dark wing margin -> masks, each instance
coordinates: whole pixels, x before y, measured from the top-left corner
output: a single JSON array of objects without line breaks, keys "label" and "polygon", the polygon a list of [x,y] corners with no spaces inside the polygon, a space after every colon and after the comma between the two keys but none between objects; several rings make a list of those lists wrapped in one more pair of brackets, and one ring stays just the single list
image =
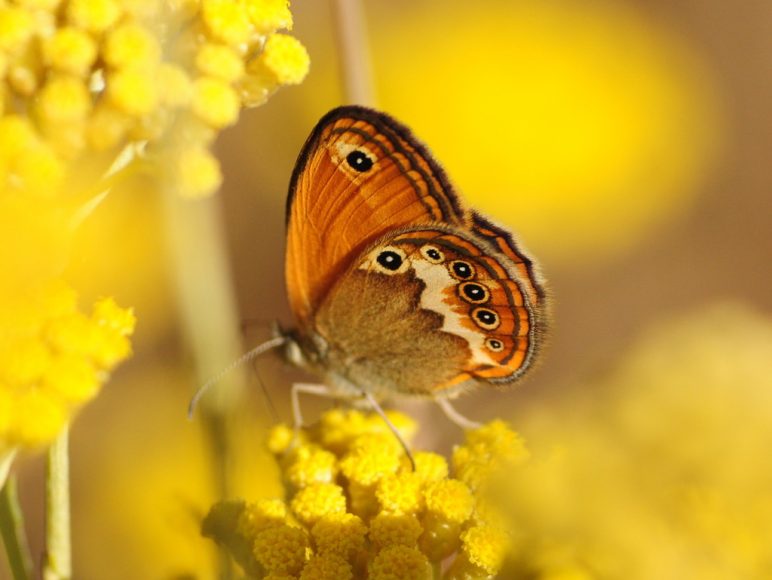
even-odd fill
[{"label": "dark wing margin", "polygon": [[511,233],[505,229],[496,225],[476,211],[471,211],[472,230],[479,236],[491,243],[493,247],[513,261],[524,278],[523,282],[527,284],[527,289],[530,300],[534,306],[545,301],[547,296],[541,277],[532,259],[518,247]]},{"label": "dark wing margin", "polygon": [[[435,199],[443,212],[442,220],[452,223],[464,223],[467,214],[444,169],[435,159],[427,147],[418,139],[408,127],[388,115],[369,108],[355,105],[348,105],[333,109],[321,118],[307,139],[300,152],[291,176],[285,210],[285,223],[289,222],[292,204],[297,190],[298,182],[312,153],[316,148],[325,130],[339,120],[348,119],[369,123],[390,142],[396,152],[403,154],[411,162],[412,168],[420,173],[429,189],[429,195]],[[428,172],[416,160],[421,159],[428,167]],[[409,145],[414,151],[407,150],[402,143]]]}]

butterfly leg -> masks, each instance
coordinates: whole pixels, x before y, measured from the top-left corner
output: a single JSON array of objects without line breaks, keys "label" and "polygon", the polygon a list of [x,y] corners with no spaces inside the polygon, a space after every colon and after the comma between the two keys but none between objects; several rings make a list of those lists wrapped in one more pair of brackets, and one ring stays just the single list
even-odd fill
[{"label": "butterfly leg", "polygon": [[450,421],[454,423],[464,430],[471,430],[481,428],[482,423],[470,420],[457,411],[451,404],[447,398],[439,397],[434,400],[442,410]]},{"label": "butterfly leg", "polygon": [[293,383],[291,390],[291,401],[293,417],[293,430],[294,432],[293,441],[290,448],[294,447],[299,441],[300,430],[303,426],[303,419],[300,406],[299,395],[301,393],[327,397],[332,397],[330,390],[326,385],[310,383]]},{"label": "butterfly leg", "polygon": [[398,430],[385,413],[380,405],[371,393],[363,390],[362,393],[364,397],[372,408],[381,418],[392,432],[403,448],[411,464],[412,470],[415,471],[416,469],[415,461],[407,443],[401,435]]}]

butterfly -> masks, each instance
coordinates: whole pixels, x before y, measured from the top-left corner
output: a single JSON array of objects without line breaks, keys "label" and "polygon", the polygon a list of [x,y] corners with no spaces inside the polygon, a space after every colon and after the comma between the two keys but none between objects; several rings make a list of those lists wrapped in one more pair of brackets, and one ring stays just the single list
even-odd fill
[{"label": "butterfly", "polygon": [[289,302],[297,327],[282,334],[286,355],[293,363],[319,376],[335,395],[382,399],[394,394],[417,395],[444,401],[480,385],[503,386],[517,381],[532,367],[541,345],[547,318],[545,291],[537,267],[506,230],[466,206],[435,159],[407,127],[385,113],[358,106],[343,106],[330,111],[319,121],[304,144],[292,174],[286,208],[287,238],[285,273]]}]

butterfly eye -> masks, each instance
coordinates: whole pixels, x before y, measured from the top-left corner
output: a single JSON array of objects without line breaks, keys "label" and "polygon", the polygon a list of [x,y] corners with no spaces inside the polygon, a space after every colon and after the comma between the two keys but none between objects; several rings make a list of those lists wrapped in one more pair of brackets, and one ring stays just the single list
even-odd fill
[{"label": "butterfly eye", "polygon": [[483,285],[473,282],[464,282],[459,285],[458,290],[460,297],[467,302],[474,304],[481,304],[488,301],[490,295],[488,289]]},{"label": "butterfly eye", "polygon": [[423,246],[421,249],[421,253],[425,259],[432,263],[436,264],[440,263],[444,261],[444,254],[437,248],[433,246]]},{"label": "butterfly eye", "polygon": [[456,260],[451,263],[450,267],[451,273],[454,277],[458,279],[465,280],[469,279],[473,277],[475,272],[471,264],[467,262],[459,260]]},{"label": "butterfly eye", "polygon": [[494,352],[500,352],[504,349],[504,344],[498,339],[489,338],[485,341],[485,345],[489,348],[488,349]]},{"label": "butterfly eye", "polygon": [[476,308],[472,311],[471,315],[476,324],[480,327],[486,330],[494,330],[500,325],[500,318],[496,312],[487,308]]},{"label": "butterfly eye", "polygon": [[359,172],[365,172],[372,168],[373,164],[373,160],[364,152],[360,150],[353,150],[346,156],[346,160],[350,167]]}]

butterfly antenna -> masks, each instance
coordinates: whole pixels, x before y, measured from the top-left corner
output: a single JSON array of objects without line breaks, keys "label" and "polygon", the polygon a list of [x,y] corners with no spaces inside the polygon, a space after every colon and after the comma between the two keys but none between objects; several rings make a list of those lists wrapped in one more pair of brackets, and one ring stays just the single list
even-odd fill
[{"label": "butterfly antenna", "polygon": [[266,386],[266,384],[263,380],[257,364],[253,364],[252,367],[265,400],[271,420],[271,424],[279,423],[279,417],[275,406]]},{"label": "butterfly antenna", "polygon": [[283,336],[278,336],[267,341],[259,345],[246,353],[237,359],[201,386],[200,386],[191,399],[188,408],[188,419],[191,420],[195,411],[196,406],[201,398],[210,387],[217,383],[226,375],[239,366],[274,348],[278,347],[286,343],[288,339]]},{"label": "butterfly antenna", "polygon": [[409,448],[407,443],[391,420],[387,416],[380,405],[371,393],[363,390],[362,393],[375,412],[378,414],[395,436],[403,448],[410,462],[413,472],[416,472],[416,466],[414,458]]}]

